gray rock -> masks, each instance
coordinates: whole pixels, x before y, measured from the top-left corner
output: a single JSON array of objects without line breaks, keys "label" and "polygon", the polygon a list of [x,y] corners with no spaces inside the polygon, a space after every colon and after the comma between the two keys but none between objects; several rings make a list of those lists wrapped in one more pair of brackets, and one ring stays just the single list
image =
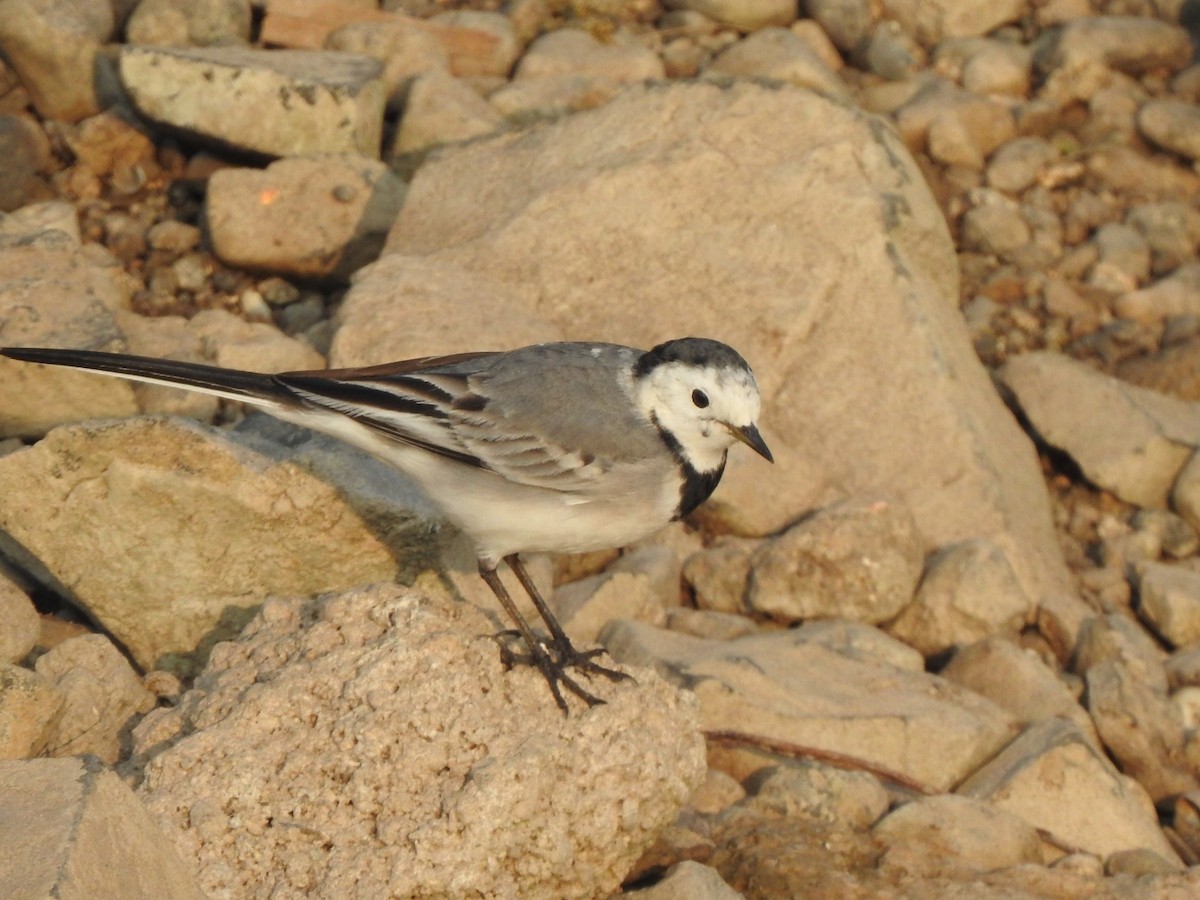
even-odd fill
[{"label": "gray rock", "polygon": [[204,900],[193,872],[135,796],[116,774],[93,759],[46,759],[0,762],[0,819],[19,825],[5,828],[5,852],[0,858],[0,881],[11,898],[55,897],[64,900],[83,900],[105,896],[136,900]]},{"label": "gray rock", "polygon": [[[679,684],[686,684],[700,701],[702,723],[710,740],[710,763],[740,778],[774,763],[775,747],[805,748],[805,752],[855,760],[855,768],[932,791],[946,791],[998,751],[1016,732],[1011,718],[988,701],[939,677],[845,656],[792,630],[717,642],[688,637],[627,620],[610,624],[599,638],[616,660],[633,665],[649,664]],[[931,745],[939,748],[937,755],[926,752]]]},{"label": "gray rock", "polygon": [[512,75],[516,81],[580,76],[601,77],[621,84],[665,77],[661,60],[657,55],[637,43],[618,40],[602,43],[586,31],[575,28],[564,28],[547,33],[537,39],[526,49]]},{"label": "gray rock", "polygon": [[1165,506],[1171,486],[1200,441],[1200,424],[1193,404],[1127,384],[1062,355],[1050,352],[1033,352],[1011,359],[997,372],[1002,382],[1012,393],[1031,426],[1045,442],[1066,452],[1094,483],[1139,506]]},{"label": "gray rock", "polygon": [[29,117],[0,114],[0,156],[6,163],[0,170],[0,214],[18,209],[34,198],[38,192],[39,180],[36,174],[48,164],[50,153],[49,142],[37,123]]},{"label": "gray rock", "polygon": [[753,556],[762,542],[756,539],[726,536],[716,539],[713,545],[688,557],[683,566],[683,577],[694,590],[697,604],[701,609],[734,614],[747,614],[746,596]]},{"label": "gray rock", "polygon": [[[376,258],[403,201],[404,184],[379,160],[348,154],[279,159],[265,169],[225,168],[211,175],[207,193],[207,223],[215,255],[230,267],[275,273],[300,279],[345,282],[353,272]],[[272,196],[272,203],[262,203],[262,196]]]},{"label": "gray rock", "polygon": [[375,158],[379,156],[386,91],[380,62],[367,57],[330,51],[268,50],[233,47],[190,49],[125,46],[117,63],[122,83],[137,112],[153,121],[243,150],[271,156],[301,155],[315,153],[357,153]]},{"label": "gray rock", "polygon": [[1200,263],[1188,262],[1179,266],[1175,271],[1145,287],[1122,295],[1114,302],[1114,309],[1119,315],[1146,323],[1155,323],[1174,316],[1195,315],[1200,314]]},{"label": "gray rock", "polygon": [[991,542],[976,540],[941,549],[928,560],[915,598],[885,627],[888,633],[913,647],[927,657],[995,635],[1017,635],[1033,613],[1033,603],[1023,589],[1003,552]]},{"label": "gray rock", "polygon": [[971,192],[972,207],[963,215],[961,223],[961,240],[964,249],[1007,258],[1030,243],[1032,232],[1016,202],[996,191],[978,189]]},{"label": "gray rock", "polygon": [[845,501],[816,513],[760,547],[753,556],[746,600],[748,611],[789,624],[811,618],[841,617],[872,624],[890,619],[911,601],[924,563],[924,547],[910,512],[902,503],[883,501]]},{"label": "gray rock", "polygon": [[1057,30],[1048,32],[1035,51],[1035,63],[1043,73],[1062,67],[1097,62],[1120,71],[1137,74],[1161,67],[1176,71],[1187,65],[1193,55],[1188,33],[1179,26],[1149,18],[1126,16],[1090,16],[1073,20]]},{"label": "gray rock", "polygon": [[759,811],[770,817],[805,817],[837,824],[844,827],[862,830],[875,824],[889,808],[890,796],[878,778],[867,772],[851,771],[812,761],[801,761],[795,764],[777,766],[759,771],[748,779],[746,785],[749,796],[743,803],[744,807]]},{"label": "gray rock", "polygon": [[1148,848],[1175,862],[1178,858],[1159,827],[1152,800],[1136,782],[1121,775],[1103,753],[1091,746],[1075,726],[1064,720],[1053,719],[1031,727],[956,789],[963,796],[986,800],[995,807],[1016,814],[1035,827],[1046,830],[1050,839],[1102,856],[1125,849]]},{"label": "gray rock", "polygon": [[878,663],[913,672],[925,672],[925,660],[919,652],[877,628],[857,622],[840,619],[826,619],[808,623],[793,629],[792,633],[798,641],[815,643],[840,654],[865,663]]},{"label": "gray rock", "polygon": [[1144,137],[1161,147],[1193,161],[1200,160],[1200,108],[1194,104],[1172,99],[1162,99],[1146,102],[1137,113],[1137,126]]},{"label": "gray rock", "polygon": [[283,872],[319,896],[464,896],[487,893],[540,897],[605,896],[616,890],[634,862],[678,812],[706,770],[694,700],[645,671],[635,681],[596,684],[607,703],[565,718],[551,700],[543,677],[530,666],[506,670],[488,634],[495,627],[481,611],[446,595],[388,585],[356,590],[310,602],[272,601],[238,641],[221,645],[195,687],[179,704],[135,734],[136,761],[145,768],[137,793],[184,855],[196,862],[201,886],[211,894],[262,894],[279,887]]},{"label": "gray rock", "polygon": [[1131,291],[1150,278],[1150,248],[1140,233],[1132,227],[1117,223],[1109,223],[1102,226],[1092,239],[1098,250],[1098,258],[1087,274],[1086,281],[1091,286],[1114,292]]},{"label": "gray rock", "polygon": [[666,624],[666,608],[679,602],[680,563],[674,552],[666,548],[648,547],[622,557],[602,573],[562,585],[555,590],[552,604],[560,623],[576,643],[591,644],[608,621],[619,618],[632,619],[658,625]]},{"label": "gray rock", "polygon": [[869,72],[891,81],[899,81],[913,76],[924,66],[926,59],[923,49],[909,33],[897,22],[890,20],[883,20],[875,23],[865,44],[859,52],[859,64]]}]

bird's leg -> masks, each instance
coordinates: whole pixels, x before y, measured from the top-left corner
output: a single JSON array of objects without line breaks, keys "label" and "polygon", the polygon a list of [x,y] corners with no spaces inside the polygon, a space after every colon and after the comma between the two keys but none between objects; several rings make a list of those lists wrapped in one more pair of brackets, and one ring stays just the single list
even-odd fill
[{"label": "bird's leg", "polygon": [[497,597],[529,648],[529,661],[539,669],[548,682],[556,703],[565,716],[570,711],[559,687],[560,682],[591,707],[604,702],[588,692],[564,672],[566,666],[562,660],[553,660],[517,608],[509,593],[498,576],[495,565],[481,560],[479,564],[479,574]]},{"label": "bird's leg", "polygon": [[580,651],[575,648],[533,582],[518,554],[511,554],[504,558],[530,597],[550,632],[560,665],[567,666],[592,674],[602,675],[613,681],[633,680],[631,676],[623,672],[605,667],[592,662],[592,658],[606,652],[602,647],[587,651]]}]

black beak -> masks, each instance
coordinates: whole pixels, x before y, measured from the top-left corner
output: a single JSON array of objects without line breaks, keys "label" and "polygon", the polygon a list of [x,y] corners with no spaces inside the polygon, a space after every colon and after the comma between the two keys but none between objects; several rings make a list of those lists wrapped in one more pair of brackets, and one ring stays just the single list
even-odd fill
[{"label": "black beak", "polygon": [[730,426],[730,430],[734,437],[751,448],[769,462],[774,462],[772,454],[755,425],[752,424],[741,428]]}]

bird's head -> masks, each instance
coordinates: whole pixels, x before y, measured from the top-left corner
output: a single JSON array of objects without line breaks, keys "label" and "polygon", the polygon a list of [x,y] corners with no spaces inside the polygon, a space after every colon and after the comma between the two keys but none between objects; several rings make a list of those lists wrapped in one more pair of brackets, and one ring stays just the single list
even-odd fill
[{"label": "bird's head", "polygon": [[664,437],[692,468],[703,474],[719,471],[723,467],[728,449],[735,441],[745,443],[770,462],[774,460],[756,425],[762,403],[754,376],[746,361],[733,349],[717,341],[698,338],[682,338],[658,345],[638,359],[634,369],[635,396],[641,411],[657,426]]}]

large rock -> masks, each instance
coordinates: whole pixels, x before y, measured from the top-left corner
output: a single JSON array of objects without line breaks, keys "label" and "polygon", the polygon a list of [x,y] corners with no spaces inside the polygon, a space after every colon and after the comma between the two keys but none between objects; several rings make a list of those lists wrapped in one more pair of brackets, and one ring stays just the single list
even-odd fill
[{"label": "large rock", "polygon": [[773,763],[778,748],[799,749],[818,758],[853,759],[856,767],[933,792],[948,790],[1000,750],[1016,731],[1011,717],[989,701],[940,678],[837,652],[813,637],[810,626],[727,641],[704,640],[621,619],[608,625],[599,638],[619,662],[655,666],[659,672],[694,691],[700,702],[702,726],[713,742],[709,755],[714,764],[739,778]]},{"label": "large rock", "polygon": [[1174,481],[1200,443],[1200,422],[1195,404],[1122,382],[1060,353],[1041,351],[1013,357],[1000,369],[999,376],[1034,429],[1046,443],[1067,453],[1091,481],[1133,504],[1151,507],[1164,507]]},{"label": "large rock", "polygon": [[[801,512],[849,495],[898,494],[912,510],[927,542],[936,545],[987,536],[1009,554],[1022,584],[1035,599],[1065,589],[1066,581],[1033,448],[996,396],[957,310],[957,264],[944,219],[910,156],[883,123],[801,90],[746,84],[690,84],[629,88],[613,103],[562,121],[444,151],[418,171],[385,251],[409,261],[458,267],[497,286],[495,298],[458,323],[458,341],[495,346],[494,323],[540,315],[569,338],[610,340],[642,347],[683,334],[717,335],[739,349],[754,367],[764,393],[766,432],[779,464],[767,473],[749,454],[732,453],[726,478],[713,503],[740,530],[760,533],[778,529]],[[395,349],[381,339],[367,356],[377,362],[393,356]],[[442,329],[434,325],[424,352],[441,352]],[[352,290],[382,290],[373,271]],[[398,303],[392,316],[406,322],[410,311]]]},{"label": "large rock", "polygon": [[433,512],[393,470],[344,446],[332,457],[311,449],[328,443],[302,437],[291,446],[246,436],[239,439],[185,420],[138,419],[58,428],[35,446],[0,458],[0,526],[44,563],[144,668],[168,667],[187,672],[194,663],[186,657],[236,633],[267,596],[301,596],[376,580],[389,580],[427,562],[436,542]]},{"label": "large rock", "polygon": [[960,794],[988,801],[1046,831],[1051,840],[1103,856],[1122,850],[1145,848],[1177,863],[1178,858],[1159,826],[1150,797],[1136,782],[1121,775],[1103,754],[1088,742],[1073,724],[1061,719],[1051,719],[1029,729],[957,789]]},{"label": "large rock", "polygon": [[610,895],[660,830],[670,823],[704,774],[705,756],[693,699],[643,670],[635,682],[594,684],[607,703],[588,709],[575,702],[568,717],[555,706],[542,676],[529,666],[506,670],[488,633],[495,627],[479,610],[446,597],[389,586],[358,590],[308,603],[270,602],[238,641],[222,645],[180,706],[142,723],[134,749],[151,754],[139,793],[182,852],[197,863],[203,887],[215,896],[470,897],[584,898]]},{"label": "large rock", "polygon": [[0,851],[0,880],[6,897],[87,900],[99,897],[119,897],[123,900],[204,900],[194,875],[135,796],[116,774],[96,761],[84,759],[40,760],[0,762],[0,831],[3,835],[3,847]]},{"label": "large rock", "polygon": [[[55,346],[114,351],[126,349],[115,315],[129,300],[110,269],[96,264],[83,250],[77,237],[56,229],[40,230],[35,227],[0,239],[0,346]],[[137,411],[131,386],[116,379],[101,379],[77,371],[44,368],[0,358],[0,439],[13,436],[39,436],[57,424],[86,417],[127,416]]]},{"label": "large rock", "polygon": [[119,76],[137,111],[152,121],[245,151],[274,156],[320,153],[357,153],[379,157],[386,92],[380,63],[368,57],[331,51],[267,50],[236,47],[184,48],[126,46],[119,55]]}]

